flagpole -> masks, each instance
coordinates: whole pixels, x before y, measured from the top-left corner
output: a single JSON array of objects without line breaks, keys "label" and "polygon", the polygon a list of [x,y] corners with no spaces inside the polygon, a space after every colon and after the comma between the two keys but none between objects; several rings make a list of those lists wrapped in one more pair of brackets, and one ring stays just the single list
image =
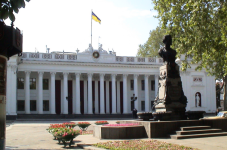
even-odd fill
[{"label": "flagpole", "polygon": [[92,9],[91,11],[91,47],[92,45]]}]

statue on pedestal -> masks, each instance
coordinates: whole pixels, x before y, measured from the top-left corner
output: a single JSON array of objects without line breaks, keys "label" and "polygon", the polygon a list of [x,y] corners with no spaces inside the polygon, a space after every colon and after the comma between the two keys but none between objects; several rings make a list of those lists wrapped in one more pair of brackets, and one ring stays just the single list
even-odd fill
[{"label": "statue on pedestal", "polygon": [[159,55],[163,58],[163,62],[167,62],[168,65],[173,65],[175,64],[176,54],[177,54],[176,51],[171,48],[170,49],[170,45],[172,45],[172,39],[171,35],[166,35],[165,37],[164,35],[163,42],[165,45],[165,47],[161,48],[159,51]]},{"label": "statue on pedestal", "polygon": [[[171,44],[172,46],[172,40],[171,35],[165,35],[163,39],[163,44],[164,42],[165,46],[159,50],[159,54],[163,59],[163,61],[167,63],[160,67],[159,86],[157,97],[155,98],[154,105],[156,112],[152,114],[155,115],[161,115],[163,120],[175,120],[184,119],[185,117],[185,108],[187,104],[187,99],[183,91],[182,84],[179,72],[179,67],[175,62],[177,52],[170,47]],[[165,114],[168,114],[168,117],[164,118]]]}]

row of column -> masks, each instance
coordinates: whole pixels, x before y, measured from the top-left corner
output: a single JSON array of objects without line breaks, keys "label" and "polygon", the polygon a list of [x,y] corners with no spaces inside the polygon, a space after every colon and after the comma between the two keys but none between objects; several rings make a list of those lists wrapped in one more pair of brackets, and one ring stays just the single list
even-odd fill
[{"label": "row of column", "polygon": [[[84,112],[88,114],[93,114],[92,91],[92,78],[93,74],[88,72],[88,76],[87,83],[85,79],[84,85],[84,89],[89,89],[84,91]],[[118,90],[116,94],[116,86],[117,86],[117,89],[120,89],[120,82],[117,82],[117,85],[116,84],[116,74],[111,74],[112,88],[112,114],[120,113],[120,91]],[[80,73],[75,73],[76,81],[72,83],[75,88],[76,96],[74,96],[72,101],[73,107],[73,114],[81,114],[80,107]],[[68,97],[68,73],[64,71],[63,76],[63,93],[62,106],[62,110],[61,108],[63,114],[68,114],[68,102],[65,97]],[[25,113],[30,115],[30,72],[26,70],[25,75]],[[43,72],[38,72],[38,114],[42,114],[43,112]],[[56,72],[50,72],[51,77],[50,94],[50,113],[55,115],[55,76]],[[127,84],[128,86],[127,79],[128,74],[123,74],[123,113],[127,115],[129,108],[129,102],[128,94]],[[104,91],[104,78],[105,74],[100,74],[100,114],[105,114]],[[150,109],[149,91],[148,84],[148,79],[149,75],[145,75],[145,111],[149,111]],[[109,106],[109,81],[106,81],[106,113],[110,113]],[[137,98],[138,96],[138,76],[140,75],[134,74],[134,93]],[[98,98],[98,94],[96,94],[95,99],[95,109],[96,107],[95,113],[98,113],[99,107]],[[158,81],[158,75],[155,75],[155,94],[157,93]],[[95,81],[95,93],[98,93],[98,81]],[[135,103],[135,108],[138,108],[139,104],[138,99]]]}]

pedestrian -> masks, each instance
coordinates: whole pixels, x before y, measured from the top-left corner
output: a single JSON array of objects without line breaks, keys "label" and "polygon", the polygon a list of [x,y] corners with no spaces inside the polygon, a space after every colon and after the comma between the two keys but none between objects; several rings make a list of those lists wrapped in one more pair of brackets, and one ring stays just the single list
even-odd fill
[{"label": "pedestrian", "polygon": [[137,109],[135,107],[135,117],[137,120]]},{"label": "pedestrian", "polygon": [[132,112],[133,116],[133,118],[137,118],[137,111],[135,107]]}]

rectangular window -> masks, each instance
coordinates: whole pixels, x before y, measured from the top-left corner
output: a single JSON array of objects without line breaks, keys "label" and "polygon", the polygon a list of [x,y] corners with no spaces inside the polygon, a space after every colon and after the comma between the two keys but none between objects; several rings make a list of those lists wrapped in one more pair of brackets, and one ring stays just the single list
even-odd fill
[{"label": "rectangular window", "polygon": [[43,79],[43,90],[49,90],[49,80],[47,79]]},{"label": "rectangular window", "polygon": [[43,100],[43,111],[49,111],[49,100]]},{"label": "rectangular window", "polygon": [[141,111],[145,111],[145,101],[141,101]]},{"label": "rectangular window", "polygon": [[17,81],[17,88],[20,89],[24,89],[24,78],[18,78]]},{"label": "rectangular window", "polygon": [[25,111],[25,101],[23,100],[17,100],[17,111]]},{"label": "rectangular window", "polygon": [[36,111],[36,100],[30,100],[30,111]]},{"label": "rectangular window", "polygon": [[36,89],[36,78],[30,78],[30,89]]},{"label": "rectangular window", "polygon": [[133,90],[134,90],[134,80],[130,80],[130,89]]},{"label": "rectangular window", "polygon": [[155,89],[155,81],[153,80],[151,80],[151,90],[154,91]]},{"label": "rectangular window", "polygon": [[144,91],[145,89],[145,85],[144,80],[141,80],[141,90]]}]

